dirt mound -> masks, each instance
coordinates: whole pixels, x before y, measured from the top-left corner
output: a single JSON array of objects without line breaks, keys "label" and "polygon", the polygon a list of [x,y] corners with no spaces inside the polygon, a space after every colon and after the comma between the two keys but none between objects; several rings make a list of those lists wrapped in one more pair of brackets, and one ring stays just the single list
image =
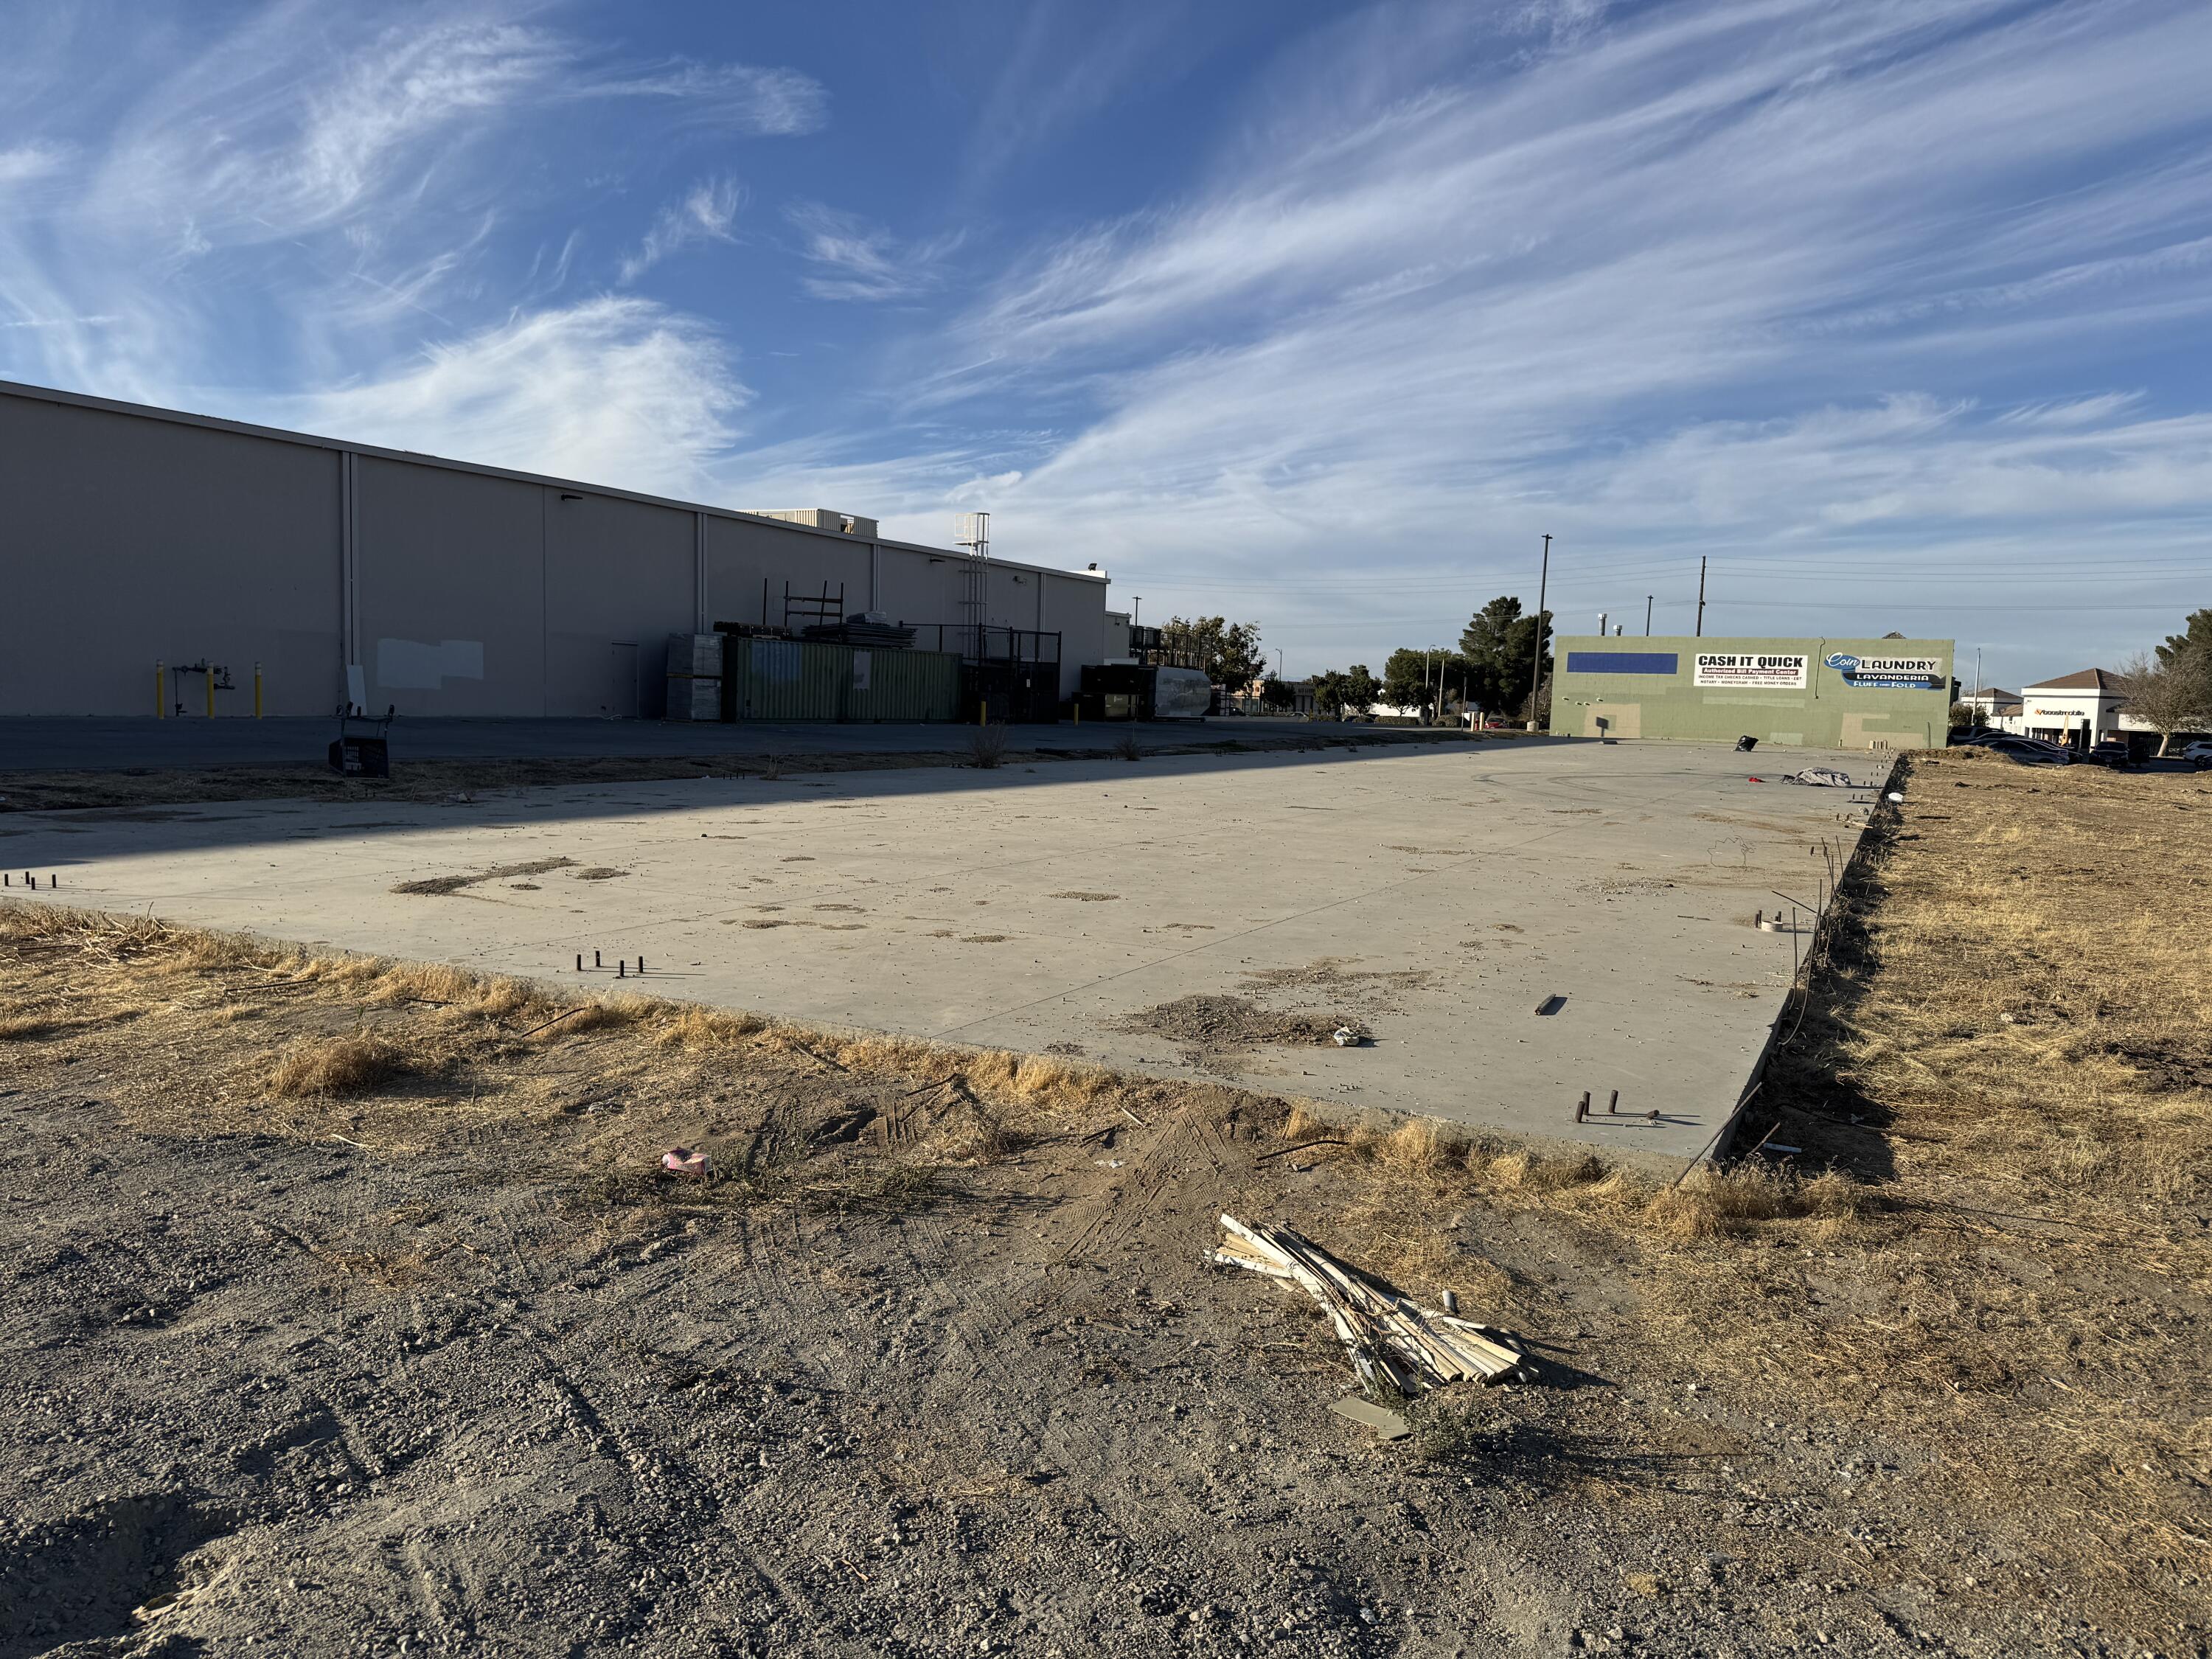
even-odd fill
[{"label": "dirt mound", "polygon": [[551,858],[491,866],[477,872],[405,881],[394,884],[390,890],[396,895],[447,896],[489,881],[540,874],[574,865],[574,860],[566,857]]},{"label": "dirt mound", "polygon": [[1263,1046],[1307,1046],[1334,1043],[1337,1030],[1348,1027],[1357,1040],[1364,1040],[1369,1034],[1364,1024],[1328,1013],[1274,1011],[1244,998],[1223,994],[1194,994],[1155,1006],[1118,1022],[1117,1030],[1162,1037],[1183,1046],[1188,1062],[1211,1068]]}]

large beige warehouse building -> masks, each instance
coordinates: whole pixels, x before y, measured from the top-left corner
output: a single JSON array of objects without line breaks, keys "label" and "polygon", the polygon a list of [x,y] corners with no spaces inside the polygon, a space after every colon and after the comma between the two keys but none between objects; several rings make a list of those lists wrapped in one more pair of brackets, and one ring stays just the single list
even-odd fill
[{"label": "large beige warehouse building", "polygon": [[[763,515],[0,381],[0,715],[155,714],[156,665],[222,665],[233,689],[217,693],[217,714],[252,714],[253,665],[259,664],[267,714],[328,714],[349,697],[350,669],[365,706],[420,716],[654,716],[659,714],[666,637],[726,622],[781,623],[785,589],[843,595],[844,611],[876,611],[951,641],[970,617],[965,553],[878,538],[872,521],[830,514]],[[1103,660],[1106,578],[994,559],[983,573],[981,619],[994,627],[1060,635],[1061,696],[1075,691],[1082,665]],[[166,683],[199,714],[205,679]]]}]

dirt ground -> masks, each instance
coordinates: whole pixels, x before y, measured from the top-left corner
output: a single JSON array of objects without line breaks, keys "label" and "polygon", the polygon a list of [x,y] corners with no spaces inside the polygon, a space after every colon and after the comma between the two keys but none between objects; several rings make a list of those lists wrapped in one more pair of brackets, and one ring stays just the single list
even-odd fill
[{"label": "dirt ground", "polygon": [[[1950,754],[1913,762],[1899,819],[1875,837],[1748,1139],[1801,1150],[1670,1187],[1585,1156],[1453,1139],[1427,1124],[1328,1124],[1291,1101],[642,1002],[574,1002],[435,967],[333,958],[60,910],[0,909],[0,1659],[34,1655],[945,1653],[2205,1653],[2212,1394],[2204,1379],[2212,1118],[2212,787],[2201,779],[2042,771]],[[1364,1266],[1522,1335],[1540,1358],[1534,1383],[1413,1403],[1414,1435],[1389,1443],[1327,1411],[1352,1374],[1320,1315],[1278,1284],[1204,1264],[1221,1212],[1292,1225]],[[676,1146],[709,1154],[703,1180],[656,1173]]]}]

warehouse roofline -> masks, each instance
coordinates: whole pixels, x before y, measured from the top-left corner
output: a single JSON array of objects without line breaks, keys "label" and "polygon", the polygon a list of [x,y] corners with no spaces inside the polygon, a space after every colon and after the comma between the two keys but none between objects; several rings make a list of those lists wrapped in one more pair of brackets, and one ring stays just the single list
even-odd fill
[{"label": "warehouse roofline", "polygon": [[[570,490],[753,524],[852,545],[858,542],[918,552],[940,558],[963,559],[969,556],[963,550],[905,542],[879,536],[860,537],[758,514],[634,490],[374,445],[0,380],[1,395],[250,436],[280,442],[429,466],[549,488]],[[994,556],[992,566],[1074,580],[1108,582],[1105,573],[1043,566]]]}]

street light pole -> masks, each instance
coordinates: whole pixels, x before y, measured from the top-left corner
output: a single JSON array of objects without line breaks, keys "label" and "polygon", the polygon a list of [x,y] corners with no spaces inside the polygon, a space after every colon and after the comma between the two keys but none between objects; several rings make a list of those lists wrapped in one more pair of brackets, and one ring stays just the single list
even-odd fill
[{"label": "street light pole", "polygon": [[1540,691],[1544,642],[1544,617],[1548,572],[1548,551],[1553,535],[1544,532],[1541,563],[1540,568],[1540,592],[1536,617],[1535,643],[1532,669],[1532,683],[1529,703],[1529,716],[1525,728],[1532,732],[1538,729],[1537,702]]},{"label": "street light pole", "polygon": [[1700,574],[1695,629],[1696,636],[1702,637],[1702,619],[1705,604],[1706,571],[1707,558],[1701,556],[1700,565]]},{"label": "street light pole", "polygon": [[1650,636],[1652,625],[1652,610],[1653,596],[1647,593],[1647,616],[1646,637]]}]

